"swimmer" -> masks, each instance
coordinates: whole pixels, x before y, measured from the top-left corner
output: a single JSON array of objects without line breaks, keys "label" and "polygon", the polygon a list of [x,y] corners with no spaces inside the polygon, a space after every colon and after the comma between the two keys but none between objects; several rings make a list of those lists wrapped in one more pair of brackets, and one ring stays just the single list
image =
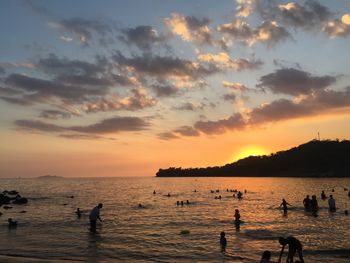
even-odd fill
[{"label": "swimmer", "polygon": [[327,198],[326,193],[325,195],[324,189],[321,193],[321,197],[323,200]]},{"label": "swimmer", "polygon": [[189,205],[190,204],[189,200],[186,200],[186,204]]},{"label": "swimmer", "polygon": [[335,200],[333,197],[333,195],[330,195],[328,202],[329,206],[329,210],[330,212],[334,212],[336,211],[336,207]]},{"label": "swimmer", "polygon": [[156,194],[156,191],[154,189],[153,194]]},{"label": "swimmer", "polygon": [[237,195],[238,199],[242,199],[243,194],[239,191],[238,191]]},{"label": "swimmer", "polygon": [[271,258],[271,252],[267,250],[265,252],[264,250],[260,263],[272,263],[274,262],[270,260]]}]

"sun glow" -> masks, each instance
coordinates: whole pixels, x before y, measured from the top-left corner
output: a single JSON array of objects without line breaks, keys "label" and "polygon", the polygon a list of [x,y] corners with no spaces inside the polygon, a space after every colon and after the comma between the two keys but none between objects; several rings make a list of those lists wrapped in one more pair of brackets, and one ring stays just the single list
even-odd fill
[{"label": "sun glow", "polygon": [[267,155],[271,153],[266,149],[260,146],[256,145],[247,145],[237,150],[233,155],[231,159],[232,162],[234,162],[240,159],[242,159],[246,157],[252,156]]}]

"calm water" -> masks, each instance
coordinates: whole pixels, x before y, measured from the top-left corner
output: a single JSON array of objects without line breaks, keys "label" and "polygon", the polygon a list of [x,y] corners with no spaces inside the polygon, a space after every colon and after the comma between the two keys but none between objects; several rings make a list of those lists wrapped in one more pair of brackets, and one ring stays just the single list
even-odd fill
[{"label": "calm water", "polygon": [[[306,262],[350,262],[350,216],[344,216],[344,209],[350,209],[350,200],[343,188],[350,188],[350,179],[241,178],[126,178],[80,179],[0,179],[0,190],[17,190],[24,196],[29,197],[29,205],[18,205],[9,210],[0,209],[3,214],[0,219],[0,263],[8,260],[25,262],[31,260],[36,263],[39,259],[65,261],[112,262],[118,261],[141,262],[149,261],[156,262],[258,262],[265,249],[273,251],[273,259],[277,261],[280,248],[277,237],[291,235],[301,240],[304,246]],[[333,187],[338,209],[335,214],[329,214],[326,201],[319,200],[320,209],[318,218],[303,212],[302,201],[306,194],[317,194],[318,199],[323,188],[329,194]],[[88,232],[89,225],[87,216],[77,219],[74,212],[77,207],[88,211],[99,202],[103,202],[104,206],[100,213],[104,223],[98,227],[98,234],[93,235]],[[243,223],[238,231],[234,228],[233,217],[235,207],[240,210]],[[227,188],[249,191],[241,201],[226,192]],[[293,205],[286,217],[278,208],[282,197]],[[219,233],[225,230],[228,243],[226,251],[221,251],[219,244]],[[12,217],[20,221],[17,229],[8,229],[6,222],[8,217]],[[188,206],[176,207],[176,200],[188,200],[192,203]],[[181,230],[190,230],[190,235],[180,235]],[[220,193],[210,193],[211,189],[220,189]],[[136,207],[140,203],[146,205],[144,209]],[[213,199],[218,194],[222,196],[221,200]],[[164,196],[170,191],[171,197]],[[156,195],[152,194],[153,190],[157,191]],[[20,213],[23,209],[28,212]],[[17,256],[9,258],[5,256]]]}]

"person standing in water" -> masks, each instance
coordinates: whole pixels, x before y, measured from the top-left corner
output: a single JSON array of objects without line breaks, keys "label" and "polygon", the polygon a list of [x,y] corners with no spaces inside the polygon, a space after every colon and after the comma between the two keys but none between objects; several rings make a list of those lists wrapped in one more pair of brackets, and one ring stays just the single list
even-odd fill
[{"label": "person standing in water", "polygon": [[304,261],[302,253],[302,245],[300,241],[294,237],[290,236],[286,238],[281,237],[279,238],[279,242],[282,246],[281,253],[280,251],[280,256],[278,262],[281,262],[281,260],[285,246],[288,245],[288,253],[286,263],[292,263],[294,262],[293,259],[296,252],[298,252],[298,255],[301,263],[304,263]]},{"label": "person standing in water", "polygon": [[100,202],[97,206],[92,209],[89,215],[90,223],[90,232],[95,233],[96,233],[96,228],[97,218],[101,223],[102,221],[100,217],[100,210],[103,206],[102,202],[101,204]]},{"label": "person standing in water", "polygon": [[282,199],[282,204],[281,202],[280,207],[283,206],[284,213],[285,212],[287,212],[287,205],[292,206],[284,199]]},{"label": "person standing in water", "polygon": [[334,200],[333,195],[330,195],[329,199],[328,200],[329,208],[330,212],[334,212],[336,211],[335,198]]},{"label": "person standing in water", "polygon": [[309,195],[307,195],[305,199],[304,198],[303,203],[305,210],[310,210],[311,206],[311,198],[310,200]]},{"label": "person standing in water", "polygon": [[316,214],[318,210],[318,203],[316,197],[316,195],[313,195],[311,201],[311,209],[313,214],[316,215]]},{"label": "person standing in water", "polygon": [[225,232],[223,230],[220,234],[220,244],[222,249],[225,249],[227,244],[227,241],[225,236]]}]

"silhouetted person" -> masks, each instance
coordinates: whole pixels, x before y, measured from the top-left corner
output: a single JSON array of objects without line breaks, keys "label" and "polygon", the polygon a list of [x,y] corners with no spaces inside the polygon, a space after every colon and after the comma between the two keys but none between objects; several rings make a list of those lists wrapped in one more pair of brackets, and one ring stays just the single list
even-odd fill
[{"label": "silhouetted person", "polygon": [[178,200],[176,204],[177,204],[178,207],[180,204],[180,202]]},{"label": "silhouetted person", "polygon": [[103,206],[102,202],[101,204],[100,202],[97,206],[92,209],[89,215],[90,223],[90,232],[96,233],[96,228],[97,218],[101,223],[102,221],[100,217],[100,210]]},{"label": "silhouetted person", "polygon": [[189,205],[190,204],[189,200],[186,200],[186,204]]},{"label": "silhouetted person", "polygon": [[271,258],[271,252],[267,250],[265,252],[264,250],[260,263],[274,263],[270,260]]},{"label": "silhouetted person", "polygon": [[169,198],[171,196],[169,192],[167,195]]},{"label": "silhouetted person", "polygon": [[220,244],[222,249],[224,249],[227,245],[227,241],[225,237],[225,233],[223,230],[220,234]]},{"label": "silhouetted person", "polygon": [[234,213],[235,223],[238,224],[240,223],[240,217],[241,219],[240,213],[238,209],[235,209],[235,215]]},{"label": "silhouetted person", "polygon": [[302,253],[302,245],[300,241],[294,237],[290,236],[286,238],[281,237],[279,238],[279,242],[282,246],[279,261],[280,262],[285,246],[288,245],[288,253],[286,262],[289,263],[293,263],[293,259],[296,252],[298,252],[298,255],[301,263],[304,263],[304,261]]},{"label": "silhouetted person", "polygon": [[78,218],[81,218],[81,213],[80,208],[77,208],[76,210],[76,214]]},{"label": "silhouetted person", "polygon": [[182,202],[181,200],[181,206],[185,205],[184,204],[183,200]]},{"label": "silhouetted person", "polygon": [[244,193],[247,193],[247,190],[245,188]]},{"label": "silhouetted person", "polygon": [[304,198],[303,203],[305,210],[310,210],[311,208],[311,198],[310,200],[309,195],[307,195],[305,199]]},{"label": "silhouetted person", "polygon": [[288,205],[291,206],[285,199],[282,199],[282,204],[281,202],[280,207],[283,206],[284,213],[285,212],[287,212],[287,207]]},{"label": "silhouetted person", "polygon": [[239,190],[237,194],[238,199],[241,199],[243,195]]},{"label": "silhouetted person", "polygon": [[336,207],[335,200],[333,197],[333,195],[330,195],[329,199],[328,200],[329,208],[330,212],[334,212],[336,211]]},{"label": "silhouetted person", "polygon": [[346,215],[348,215],[348,210],[345,210],[344,213]]},{"label": "silhouetted person", "polygon": [[313,214],[316,215],[316,214],[318,210],[318,203],[316,197],[316,195],[313,195],[311,201],[311,209]]},{"label": "silhouetted person", "polygon": [[153,194],[156,194],[156,191],[154,189]]},{"label": "silhouetted person", "polygon": [[15,221],[11,218],[8,218],[8,227],[10,228],[17,227],[17,221]]},{"label": "silhouetted person", "polygon": [[218,198],[219,199],[221,199],[222,198],[220,194]]},{"label": "silhouetted person", "polygon": [[327,198],[325,193],[324,190],[321,192],[321,197],[323,200]]},{"label": "silhouetted person", "polygon": [[332,192],[335,192],[334,188],[333,190],[332,188]]},{"label": "silhouetted person", "polygon": [[348,196],[349,198],[350,196],[350,191],[349,189]]},{"label": "silhouetted person", "polygon": [[139,208],[145,208],[140,202],[138,205]]}]

